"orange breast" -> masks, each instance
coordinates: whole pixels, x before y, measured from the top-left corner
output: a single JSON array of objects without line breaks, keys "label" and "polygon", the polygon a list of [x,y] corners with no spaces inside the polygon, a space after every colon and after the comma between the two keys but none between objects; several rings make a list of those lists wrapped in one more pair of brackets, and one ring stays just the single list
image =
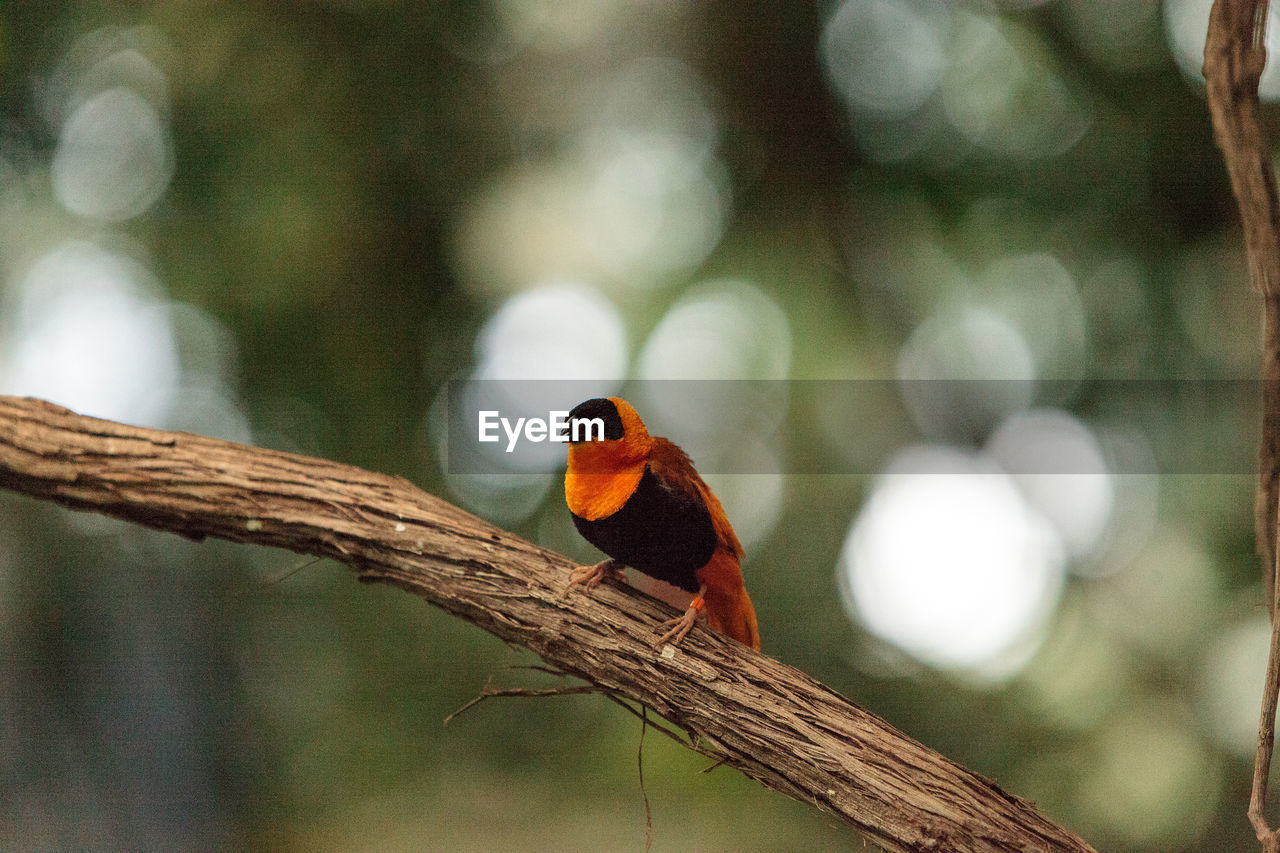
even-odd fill
[{"label": "orange breast", "polygon": [[566,503],[574,514],[588,520],[597,520],[614,514],[621,508],[635,491],[643,475],[645,465],[641,463],[618,471],[604,472],[580,472],[571,467],[566,473],[565,484]]}]

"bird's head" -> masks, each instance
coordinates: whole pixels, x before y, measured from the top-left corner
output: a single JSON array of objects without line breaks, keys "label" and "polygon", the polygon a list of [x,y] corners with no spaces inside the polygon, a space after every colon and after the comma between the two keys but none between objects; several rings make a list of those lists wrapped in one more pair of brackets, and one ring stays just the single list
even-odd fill
[{"label": "bird's head", "polygon": [[570,465],[612,467],[646,458],[652,447],[652,439],[639,415],[630,404],[618,397],[589,399],[569,411],[568,428]]}]

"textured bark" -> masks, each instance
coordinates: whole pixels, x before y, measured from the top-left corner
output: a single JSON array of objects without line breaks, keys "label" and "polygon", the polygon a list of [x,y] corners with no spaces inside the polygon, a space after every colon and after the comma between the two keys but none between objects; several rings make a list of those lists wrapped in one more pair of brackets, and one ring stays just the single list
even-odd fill
[{"label": "textured bark", "polygon": [[1268,0],[1216,0],[1212,6],[1206,39],[1204,68],[1207,98],[1217,143],[1222,151],[1241,216],[1251,282],[1263,298],[1263,351],[1262,422],[1255,507],[1255,532],[1272,626],[1272,632],[1248,816],[1265,853],[1280,853],[1280,831],[1271,830],[1265,814],[1280,676],[1280,623],[1277,619],[1277,589],[1280,494],[1280,208],[1270,154],[1263,132],[1257,88],[1266,63],[1265,34]]},{"label": "textured bark", "polygon": [[694,630],[679,648],[653,649],[655,623],[673,611],[633,590],[602,586],[589,594],[564,589],[572,563],[419,490],[407,481],[335,463],[187,434],[149,430],[81,416],[43,401],[0,397],[0,487],[196,538],[212,536],[330,557],[351,566],[363,580],[396,584],[514,644],[528,648],[557,668],[655,709],[721,755],[726,763],[777,790],[828,811],[889,851],[1089,851],[1087,843],[1041,816],[1032,805],[907,737],[803,673],[706,630]]},{"label": "textured bark", "polygon": [[1205,51],[1206,92],[1217,144],[1221,148],[1241,216],[1251,282],[1263,298],[1262,432],[1259,453],[1259,474],[1255,503],[1255,533],[1269,608],[1274,601],[1277,508],[1280,504],[1280,210],[1270,152],[1263,132],[1257,87],[1266,62],[1264,35],[1268,2],[1255,0],[1216,0],[1211,11]]}]

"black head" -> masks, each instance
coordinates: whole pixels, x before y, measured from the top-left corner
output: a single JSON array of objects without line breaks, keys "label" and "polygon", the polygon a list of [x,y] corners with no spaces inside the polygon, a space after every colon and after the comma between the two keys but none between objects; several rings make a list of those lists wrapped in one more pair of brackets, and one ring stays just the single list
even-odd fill
[{"label": "black head", "polygon": [[574,441],[575,436],[584,441],[591,440],[599,440],[599,426],[590,422],[596,421],[603,422],[603,438],[608,441],[624,438],[625,432],[622,419],[614,402],[607,398],[595,398],[586,401],[573,408],[568,415],[568,429],[571,443],[579,443]]}]

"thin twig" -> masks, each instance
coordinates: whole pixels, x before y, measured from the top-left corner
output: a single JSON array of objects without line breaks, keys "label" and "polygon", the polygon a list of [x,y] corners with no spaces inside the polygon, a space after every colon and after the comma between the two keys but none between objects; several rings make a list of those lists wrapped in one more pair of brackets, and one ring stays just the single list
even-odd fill
[{"label": "thin twig", "polygon": [[301,571],[321,561],[324,557],[314,557],[299,564],[274,577],[265,579],[251,584],[232,594],[233,597],[242,597],[265,589],[280,583]]},{"label": "thin twig", "polygon": [[[612,691],[597,685],[584,685],[562,688],[547,688],[543,689],[521,688],[495,689],[489,687],[490,680],[478,695],[444,718],[443,724],[447,725],[451,720],[488,698],[513,696],[526,697],[595,694],[600,694],[640,720],[643,728],[653,728],[681,746],[708,757],[718,756],[699,745],[691,738],[687,740],[668,728],[655,722],[648,717],[649,708],[641,703],[638,711]],[[554,668],[538,665],[512,665],[510,669],[524,669],[542,672],[559,677],[573,677],[569,674]],[[702,772],[708,772],[724,763],[724,757],[719,757],[716,763]]]},{"label": "thin twig", "polygon": [[[691,750],[707,757],[719,758],[716,754],[702,747],[696,740],[691,737],[687,740],[666,727],[652,721],[648,720],[647,725],[663,734],[684,748]],[[637,710],[618,696],[609,691],[602,691],[606,698],[612,701],[639,719],[644,719],[642,712]],[[648,706],[641,704],[641,708],[647,710]]]},{"label": "thin twig", "polygon": [[1215,0],[1210,12],[1204,64],[1207,100],[1213,123],[1215,139],[1222,152],[1240,214],[1250,278],[1255,290],[1263,297],[1262,427],[1258,458],[1258,480],[1255,501],[1255,533],[1268,606],[1272,606],[1276,559],[1273,526],[1280,504],[1280,208],[1269,147],[1264,135],[1257,88],[1266,63],[1265,34],[1268,0]]},{"label": "thin twig", "polygon": [[520,669],[541,672],[560,678],[568,678],[573,677],[571,673],[568,673],[553,667],[535,664],[517,664],[511,666],[510,669]]},{"label": "thin twig", "polygon": [[475,697],[456,710],[445,717],[442,724],[446,725],[459,715],[487,699],[497,697],[513,697],[536,698],[552,696],[592,694],[605,692],[603,688],[593,685],[582,685],[553,688],[508,688],[494,689],[486,687]]},{"label": "thin twig", "polygon": [[644,805],[645,815],[645,853],[649,853],[652,843],[652,819],[651,806],[645,784],[643,766],[643,750],[646,731],[648,727],[648,707],[641,705],[641,729],[637,755],[637,763],[639,783]]},{"label": "thin twig", "polygon": [[[651,849],[653,833],[652,811],[644,778],[643,751],[646,731],[652,726],[684,747],[691,748],[690,744],[665,727],[650,722],[648,706],[641,704],[638,712],[607,689],[592,685],[586,685],[539,689],[527,688],[493,689],[487,683],[478,695],[444,718],[443,725],[447,725],[455,718],[486,699],[496,697],[517,697],[536,698],[554,696],[600,693],[639,718],[641,723],[640,736],[637,752],[637,768],[645,815],[645,853]],[[569,674],[554,668],[538,665],[518,665],[511,668],[536,670],[560,677],[569,677]],[[724,762],[720,760],[714,767]]]},{"label": "thin twig", "polygon": [[[1273,619],[1262,706],[1260,716],[1258,741],[1248,816],[1258,838],[1267,853],[1280,850],[1280,833],[1271,829],[1265,813],[1271,761],[1275,738],[1275,724],[1278,698],[1280,694],[1280,619]],[[1277,546],[1276,553],[1280,556],[1280,516],[1276,525]],[[1280,606],[1280,600],[1272,601],[1273,614]],[[1280,598],[1280,583],[1273,587],[1275,596]],[[1275,569],[1280,577],[1280,563]]]}]

